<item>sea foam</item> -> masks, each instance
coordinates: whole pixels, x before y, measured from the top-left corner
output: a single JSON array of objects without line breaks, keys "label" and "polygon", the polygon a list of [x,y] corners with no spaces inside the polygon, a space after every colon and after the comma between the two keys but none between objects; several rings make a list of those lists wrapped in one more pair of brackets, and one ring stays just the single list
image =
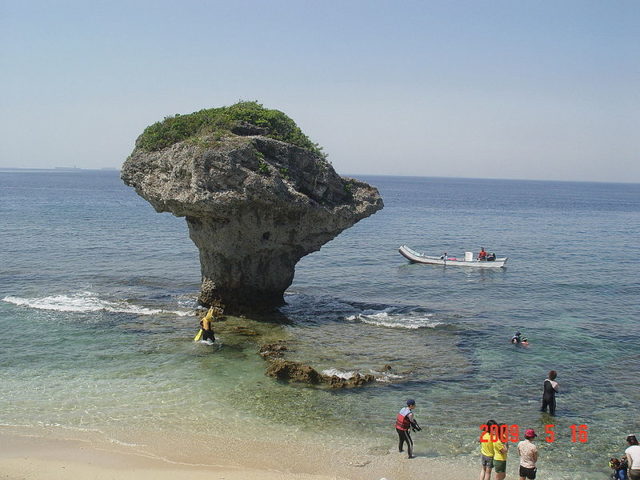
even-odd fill
[{"label": "sea foam", "polygon": [[28,298],[13,296],[7,296],[3,298],[3,301],[17,305],[35,309],[82,313],[102,311],[117,313],[127,313],[141,315],[174,314],[172,315],[185,316],[191,314],[191,311],[171,311],[160,309],[156,309],[132,304],[122,300],[115,301],[102,299],[92,292],[80,292],[68,295],[57,295],[32,298]]},{"label": "sea foam", "polygon": [[348,380],[352,378],[356,373],[355,371],[341,371],[335,368],[331,368],[329,369],[324,370],[321,372],[323,375],[332,376],[336,376],[343,379]]},{"label": "sea foam", "polygon": [[435,328],[444,323],[433,319],[434,313],[420,313],[416,312],[410,313],[393,313],[387,310],[376,312],[368,312],[349,316],[345,319],[352,321],[359,321],[367,324],[384,327],[393,328],[418,329],[421,328]]},{"label": "sea foam", "polygon": [[[369,373],[373,374],[377,382],[385,383],[389,383],[399,379],[403,378],[403,376],[389,372],[381,372],[373,370],[369,370]],[[331,369],[326,369],[320,372],[324,375],[331,376],[336,376],[343,379],[348,380],[355,376],[359,372],[353,371],[344,371],[334,368],[329,368]]]}]

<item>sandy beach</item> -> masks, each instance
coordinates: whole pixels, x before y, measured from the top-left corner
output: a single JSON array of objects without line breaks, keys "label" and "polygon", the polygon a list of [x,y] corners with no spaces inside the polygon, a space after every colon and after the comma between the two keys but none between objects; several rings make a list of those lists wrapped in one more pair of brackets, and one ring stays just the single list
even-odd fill
[{"label": "sandy beach", "polygon": [[423,457],[417,451],[417,458],[409,460],[402,454],[391,451],[395,440],[390,435],[388,452],[361,453],[354,450],[333,450],[317,445],[294,445],[277,441],[243,443],[242,449],[234,448],[231,442],[213,446],[208,460],[195,455],[191,463],[157,456],[153,453],[119,445],[99,444],[92,440],[63,439],[2,429],[0,435],[0,478],[8,480],[72,480],[76,479],[117,480],[147,480],[205,479],[238,480],[242,479],[277,480],[311,479],[318,480],[350,479],[359,480],[370,479],[405,480],[418,478],[427,479],[467,479],[476,472],[466,466],[456,466],[453,473],[451,464],[446,465],[439,459]]}]

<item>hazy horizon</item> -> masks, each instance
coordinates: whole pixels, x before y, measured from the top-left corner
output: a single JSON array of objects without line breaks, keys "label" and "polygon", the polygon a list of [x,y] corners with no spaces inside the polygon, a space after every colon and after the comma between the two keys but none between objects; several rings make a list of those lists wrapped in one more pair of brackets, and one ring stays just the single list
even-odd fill
[{"label": "hazy horizon", "polygon": [[252,99],[288,114],[314,142],[321,144],[337,172],[362,172],[354,175],[376,175],[639,183],[640,69],[640,5],[632,1],[609,2],[583,1],[521,3],[507,1],[417,2],[355,1],[349,2],[245,1],[231,2],[188,0],[178,5],[169,1],[57,2],[0,0],[0,90],[0,168],[47,168],[76,166],[89,169],[120,168],[145,127],[165,117]]},{"label": "hazy horizon", "polygon": [[[515,178],[473,177],[430,176],[424,175],[375,174],[365,173],[342,172],[336,171],[340,176],[354,178],[364,177],[409,178],[414,178],[418,179],[422,178],[435,179],[458,180],[505,181],[540,182],[573,183],[588,183],[629,184],[640,184],[640,182],[630,181],[613,181],[591,180],[554,180],[530,178],[531,179]],[[7,171],[15,171],[19,172],[23,171],[44,172],[72,172],[93,171],[120,172],[120,167],[113,167],[91,168],[62,166],[35,168],[12,167],[10,166],[4,167],[0,166],[0,172]]]}]

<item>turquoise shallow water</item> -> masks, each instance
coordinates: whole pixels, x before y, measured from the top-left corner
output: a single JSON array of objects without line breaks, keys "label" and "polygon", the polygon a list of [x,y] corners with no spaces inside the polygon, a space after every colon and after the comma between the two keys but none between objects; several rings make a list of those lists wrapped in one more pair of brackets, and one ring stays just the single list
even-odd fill
[{"label": "turquoise shallow water", "polygon": [[[476,455],[479,426],[491,416],[505,423],[541,430],[550,422],[556,424],[557,441],[543,445],[539,472],[549,479],[605,478],[608,456],[621,454],[626,433],[640,431],[638,372],[640,259],[636,240],[640,222],[640,185],[382,177],[363,178],[379,188],[387,206],[300,262],[284,308],[272,322],[230,319],[229,326],[246,324],[267,338],[290,337],[291,356],[333,373],[374,372],[382,380],[370,388],[336,392],[280,384],[265,376],[255,339],[229,330],[215,350],[191,343],[197,324],[193,314],[200,276],[196,249],[188,238],[185,220],[156,213],[112,172],[4,171],[0,173],[0,342],[0,425],[47,427],[96,431],[127,444],[139,430],[156,430],[192,434],[223,433],[241,428],[257,438],[265,431],[321,437],[333,445],[363,437],[373,445],[395,445],[392,419],[406,396],[418,400],[417,417],[426,429],[416,435],[418,453],[431,456]],[[458,254],[483,247],[509,257],[508,269],[496,271],[409,265],[396,251],[403,242],[424,252]],[[537,412],[545,373],[552,368],[559,371],[558,417],[552,419]],[[589,427],[589,442],[571,442],[570,425],[583,423]],[[507,341],[517,328],[532,340],[529,349],[512,347]],[[394,376],[383,376],[382,366],[391,364]]]}]

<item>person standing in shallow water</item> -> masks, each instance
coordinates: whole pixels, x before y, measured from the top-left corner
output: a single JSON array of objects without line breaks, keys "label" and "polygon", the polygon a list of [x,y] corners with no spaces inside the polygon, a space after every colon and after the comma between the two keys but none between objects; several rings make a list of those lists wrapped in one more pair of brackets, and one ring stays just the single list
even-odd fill
[{"label": "person standing in shallow water", "polygon": [[[493,442],[493,449],[494,453],[493,462],[494,468],[496,475],[496,480],[504,480],[506,476],[506,468],[508,449],[508,444],[505,439],[504,443],[499,439],[500,435],[497,435],[496,441]],[[506,428],[506,424],[502,423],[498,426]]]},{"label": "person standing in shallow water", "polygon": [[627,444],[630,446],[624,451],[628,460],[628,474],[630,480],[640,480],[640,446],[636,436],[631,434],[626,437]]},{"label": "person standing in shallow water", "polygon": [[406,402],[406,407],[402,408],[398,414],[397,414],[395,427],[399,437],[399,452],[403,452],[404,443],[407,442],[408,458],[414,458],[413,451],[413,442],[409,430],[411,428],[420,432],[421,429],[414,418],[413,411],[416,406],[415,400],[409,398]]},{"label": "person standing in shallow water", "polygon": [[481,453],[481,470],[479,480],[490,480],[493,467],[494,467],[494,443],[491,439],[490,430],[492,426],[497,426],[497,422],[491,419],[486,422],[487,431],[482,434],[480,439]]},{"label": "person standing in shallow water", "polygon": [[548,406],[550,415],[555,415],[556,403],[555,396],[559,389],[559,384],[555,380],[557,376],[557,372],[555,370],[551,370],[548,375],[543,384],[543,396],[542,401],[541,412],[546,412]]},{"label": "person standing in shallow water", "polygon": [[200,325],[203,331],[202,336],[202,341],[208,341],[215,342],[215,338],[213,329],[211,325],[213,321],[213,317],[215,312],[214,307],[210,307],[206,315],[200,320]]},{"label": "person standing in shallow water", "polygon": [[520,456],[519,479],[522,480],[535,480],[536,478],[537,469],[536,465],[538,458],[538,452],[537,447],[533,442],[537,435],[533,429],[527,429],[525,432],[525,439],[519,442],[517,448]]}]

